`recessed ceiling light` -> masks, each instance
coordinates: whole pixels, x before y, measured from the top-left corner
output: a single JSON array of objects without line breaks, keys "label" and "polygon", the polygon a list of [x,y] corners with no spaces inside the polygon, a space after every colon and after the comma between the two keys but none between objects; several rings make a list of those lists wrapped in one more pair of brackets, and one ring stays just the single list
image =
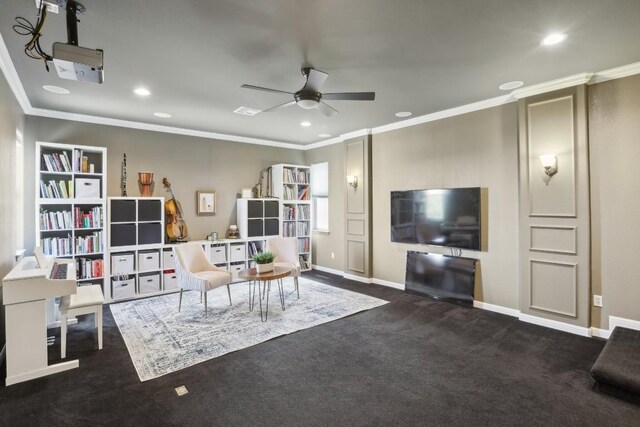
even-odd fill
[{"label": "recessed ceiling light", "polygon": [[567,38],[567,35],[563,33],[553,33],[541,40],[540,44],[543,46],[549,46],[557,44],[563,41]]},{"label": "recessed ceiling light", "polygon": [[70,91],[64,88],[56,86],[50,85],[45,85],[44,84],[43,89],[52,93],[59,94],[68,94],[71,92]]},{"label": "recessed ceiling light", "polygon": [[136,95],[143,96],[147,96],[151,95],[151,92],[147,89],[143,87],[139,87],[133,90],[133,91]]},{"label": "recessed ceiling light", "polygon": [[322,133],[318,135],[318,137],[323,138],[327,138],[331,136],[330,134],[326,133]]},{"label": "recessed ceiling light", "polygon": [[153,115],[160,118],[171,118],[172,116],[172,115],[167,113],[161,112],[154,112]]},{"label": "recessed ceiling light", "polygon": [[413,113],[406,111],[401,112],[395,113],[395,116],[398,117],[402,118],[411,116],[412,114]]},{"label": "recessed ceiling light", "polygon": [[512,81],[500,85],[499,88],[500,90],[504,90],[504,91],[516,89],[522,86],[523,86],[524,82],[520,81]]},{"label": "recessed ceiling light", "polygon": [[311,123],[307,121],[304,121],[300,123],[300,126],[304,127],[308,127],[311,126]]}]

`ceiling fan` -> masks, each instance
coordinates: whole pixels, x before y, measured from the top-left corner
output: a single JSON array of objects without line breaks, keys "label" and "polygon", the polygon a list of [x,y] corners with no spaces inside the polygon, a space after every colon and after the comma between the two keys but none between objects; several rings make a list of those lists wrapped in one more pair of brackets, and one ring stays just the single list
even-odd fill
[{"label": "ceiling fan", "polygon": [[301,70],[306,79],[305,85],[298,91],[294,93],[280,90],[245,84],[240,87],[244,88],[275,93],[283,93],[291,95],[295,99],[262,111],[267,112],[284,108],[296,104],[304,109],[318,109],[326,116],[331,117],[339,112],[327,104],[322,100],[374,101],[375,97],[375,92],[361,92],[321,93],[320,89],[329,74],[309,67],[306,67]]}]

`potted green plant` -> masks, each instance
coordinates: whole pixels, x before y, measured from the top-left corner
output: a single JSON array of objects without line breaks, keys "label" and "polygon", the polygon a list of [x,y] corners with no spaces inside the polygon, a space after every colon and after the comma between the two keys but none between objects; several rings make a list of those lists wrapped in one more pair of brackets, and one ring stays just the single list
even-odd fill
[{"label": "potted green plant", "polygon": [[256,269],[258,273],[261,273],[273,271],[274,265],[273,263],[277,255],[276,253],[267,251],[265,252],[261,252],[254,255],[250,258],[256,263]]}]

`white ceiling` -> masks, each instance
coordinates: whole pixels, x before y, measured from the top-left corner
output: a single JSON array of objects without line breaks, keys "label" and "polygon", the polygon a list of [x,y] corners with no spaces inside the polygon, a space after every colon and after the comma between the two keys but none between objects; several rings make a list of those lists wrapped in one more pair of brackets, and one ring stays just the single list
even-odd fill
[{"label": "white ceiling", "polygon": [[[42,63],[28,58],[22,51],[27,39],[11,30],[16,15],[35,21],[37,13],[33,0],[4,0],[0,17],[0,31],[30,103],[34,108],[82,114],[305,145],[325,139],[317,136],[323,132],[335,136],[360,129],[373,128],[402,120],[393,115],[398,111],[410,111],[419,116],[504,95],[497,87],[506,81],[521,80],[528,86],[583,72],[599,71],[640,61],[640,0],[225,0],[131,1],[83,0],[87,10],[79,19],[79,46],[105,49],[105,84],[97,85],[59,79],[54,70],[47,74]],[[294,107],[250,117],[232,113],[241,106],[263,109],[288,101],[287,95],[254,91],[239,88],[244,83],[295,92],[305,83],[299,69],[305,64],[329,73],[323,92],[376,91],[376,102],[329,101],[341,114],[329,118],[316,111]],[[49,54],[54,41],[66,42],[65,16],[50,15],[43,32],[42,45]],[[559,46],[543,47],[538,43],[544,36],[553,31],[565,32],[569,38]],[[42,85],[57,85],[71,90],[70,95],[55,95],[43,90]],[[142,99],[131,92],[137,86],[146,86],[153,94]],[[172,119],[160,119],[151,115],[158,111],[171,113]],[[299,126],[305,120],[313,124],[308,128]]]}]

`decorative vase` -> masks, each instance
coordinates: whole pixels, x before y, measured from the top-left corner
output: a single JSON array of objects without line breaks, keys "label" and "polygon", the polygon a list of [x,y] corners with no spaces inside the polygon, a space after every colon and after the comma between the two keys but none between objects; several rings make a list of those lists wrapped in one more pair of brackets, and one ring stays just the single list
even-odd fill
[{"label": "decorative vase", "polygon": [[153,183],[153,173],[147,172],[138,172],[140,187],[141,185],[141,197],[151,197],[153,193],[152,187]]},{"label": "decorative vase", "polygon": [[273,271],[274,267],[274,263],[272,261],[271,263],[263,264],[256,264],[256,267],[257,273],[264,273]]}]

